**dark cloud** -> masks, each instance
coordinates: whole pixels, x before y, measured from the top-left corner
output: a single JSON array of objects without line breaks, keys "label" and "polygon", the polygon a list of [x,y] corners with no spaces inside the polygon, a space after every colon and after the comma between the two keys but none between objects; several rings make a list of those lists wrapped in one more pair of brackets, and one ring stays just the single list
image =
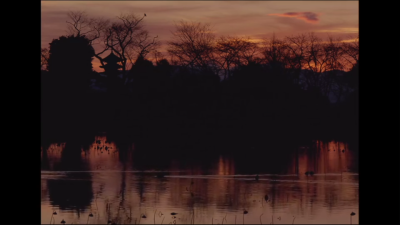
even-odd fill
[{"label": "dark cloud", "polygon": [[278,14],[268,14],[272,16],[287,17],[291,17],[297,19],[302,20],[308,23],[318,23],[319,21],[318,14],[311,12],[286,12],[288,13]]}]

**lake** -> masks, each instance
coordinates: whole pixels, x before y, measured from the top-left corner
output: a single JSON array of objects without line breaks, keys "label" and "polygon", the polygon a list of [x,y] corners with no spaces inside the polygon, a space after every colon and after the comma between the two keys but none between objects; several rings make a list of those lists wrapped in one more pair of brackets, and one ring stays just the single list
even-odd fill
[{"label": "lake", "polygon": [[[68,224],[107,224],[108,222],[120,224],[307,224],[359,224],[359,204],[358,147],[342,142],[333,141],[327,142],[315,140],[292,149],[287,149],[274,147],[256,150],[265,152],[263,156],[247,154],[247,149],[243,149],[243,155],[218,154],[218,150],[203,156],[181,157],[165,154],[160,155],[150,150],[139,152],[134,143],[119,144],[107,139],[106,135],[95,136],[93,143],[82,146],[78,143],[52,143],[41,147],[41,224],[59,224],[63,220]],[[305,175],[306,171],[314,171],[313,175]]]}]

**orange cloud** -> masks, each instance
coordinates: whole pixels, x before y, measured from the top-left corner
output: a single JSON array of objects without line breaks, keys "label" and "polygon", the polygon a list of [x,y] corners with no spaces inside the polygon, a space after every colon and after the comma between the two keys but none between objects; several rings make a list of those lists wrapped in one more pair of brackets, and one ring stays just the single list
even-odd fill
[{"label": "orange cloud", "polygon": [[288,13],[280,14],[268,14],[271,16],[288,17],[292,17],[296,19],[302,20],[308,23],[318,23],[319,21],[318,14],[311,12],[286,12]]}]

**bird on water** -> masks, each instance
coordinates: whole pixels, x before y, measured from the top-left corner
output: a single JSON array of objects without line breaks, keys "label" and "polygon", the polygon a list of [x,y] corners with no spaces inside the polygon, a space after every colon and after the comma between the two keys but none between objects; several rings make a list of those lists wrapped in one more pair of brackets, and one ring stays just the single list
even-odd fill
[{"label": "bird on water", "polygon": [[306,171],[305,174],[306,176],[310,175],[310,176],[314,175],[314,172],[312,171]]}]

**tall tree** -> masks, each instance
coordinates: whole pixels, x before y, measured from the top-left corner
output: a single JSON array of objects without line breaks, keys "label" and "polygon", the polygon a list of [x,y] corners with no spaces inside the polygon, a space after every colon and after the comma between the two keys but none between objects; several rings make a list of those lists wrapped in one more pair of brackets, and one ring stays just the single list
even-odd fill
[{"label": "tall tree", "polygon": [[259,51],[259,48],[257,44],[250,41],[250,38],[232,37],[225,37],[223,36],[218,39],[216,43],[215,53],[216,55],[216,60],[218,64],[224,72],[224,78],[230,77],[232,69],[240,66],[249,64],[250,62],[257,61],[256,58]]},{"label": "tall tree", "polygon": [[181,21],[180,23],[176,24],[176,29],[173,33],[174,39],[173,41],[168,42],[168,52],[171,56],[172,60],[181,65],[192,69],[203,70],[215,69],[215,62],[213,52],[215,49],[215,36],[212,31],[210,24],[205,24],[190,22]]},{"label": "tall tree", "polygon": [[134,63],[138,55],[146,56],[150,52],[155,50],[159,43],[157,38],[151,38],[148,31],[144,28],[143,21],[144,17],[139,17],[133,14],[122,14],[112,21],[108,19],[100,18],[93,18],[88,16],[85,12],[79,11],[73,11],[68,14],[69,19],[68,24],[70,33],[76,36],[83,35],[87,36],[93,46],[98,50],[94,55],[104,67],[103,57],[100,55],[109,50],[113,50],[115,54],[121,58],[124,72]]},{"label": "tall tree", "polygon": [[80,90],[84,89],[88,84],[89,76],[93,72],[92,67],[92,62],[94,54],[94,50],[89,41],[85,36],[62,36],[58,39],[54,39],[50,44],[49,56],[48,63],[48,70],[53,76],[57,76],[61,82],[62,82],[71,89],[76,88]]},{"label": "tall tree", "polygon": [[104,67],[104,63],[101,56],[103,53],[109,49],[107,45],[104,44],[104,34],[106,30],[110,25],[110,20],[100,17],[95,18],[89,16],[86,12],[82,11],[71,11],[67,13],[68,21],[66,21],[68,30],[68,35],[73,36],[80,36],[84,35],[89,41],[93,48],[97,50],[94,55],[100,62]]},{"label": "tall tree", "polygon": [[342,49],[344,53],[342,58],[348,62],[350,66],[349,66],[346,68],[351,69],[358,63],[359,57],[359,36],[355,37],[352,37],[353,41],[349,42],[342,42]]},{"label": "tall tree", "polygon": [[286,46],[288,49],[288,56],[287,54],[288,60],[287,59],[288,65],[289,69],[290,67],[292,77],[295,84],[300,84],[300,77],[301,71],[304,67],[305,63],[304,58],[305,60],[305,53],[307,49],[307,39],[306,35],[302,34],[295,36],[290,36],[286,37]]},{"label": "tall tree", "polygon": [[111,24],[111,26],[106,29],[105,34],[105,45],[111,49],[121,58],[124,73],[127,69],[129,59],[132,63],[136,56],[144,56],[151,51],[153,46],[157,44],[157,38],[155,37],[151,40],[150,36],[148,31],[144,29],[142,22],[145,16],[140,18],[133,14],[124,14],[118,17],[118,21]]}]

